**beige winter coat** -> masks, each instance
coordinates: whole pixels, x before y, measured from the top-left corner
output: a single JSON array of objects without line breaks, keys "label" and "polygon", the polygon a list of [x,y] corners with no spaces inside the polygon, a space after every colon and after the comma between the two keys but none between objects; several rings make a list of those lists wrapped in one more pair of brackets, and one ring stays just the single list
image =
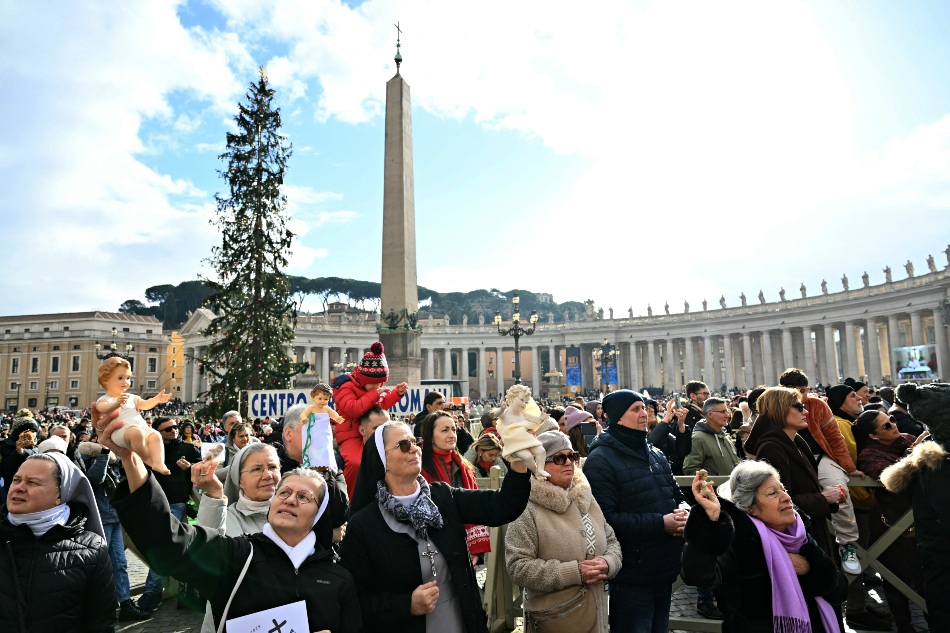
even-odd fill
[{"label": "beige winter coat", "polygon": [[[557,601],[545,600],[551,593],[573,586],[581,587],[580,560],[602,557],[608,564],[608,578],[613,578],[619,572],[622,560],[621,549],[613,530],[605,520],[600,507],[594,499],[588,482],[580,469],[575,469],[574,478],[569,490],[532,478],[529,504],[521,516],[508,526],[505,544],[508,571],[514,583],[524,587],[526,592],[526,608],[534,610],[544,609],[554,605]],[[609,603],[603,582],[589,585],[595,600],[598,615],[597,632],[608,633],[607,607]],[[588,556],[588,543],[581,513],[589,514],[594,530],[595,553]]]}]

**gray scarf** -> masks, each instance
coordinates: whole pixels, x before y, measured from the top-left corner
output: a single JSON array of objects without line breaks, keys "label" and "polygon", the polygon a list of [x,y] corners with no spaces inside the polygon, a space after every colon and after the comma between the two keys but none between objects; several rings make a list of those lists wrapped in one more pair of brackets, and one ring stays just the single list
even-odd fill
[{"label": "gray scarf", "polygon": [[428,527],[439,529],[443,528],[443,519],[438,508],[431,498],[429,485],[420,474],[417,478],[420,488],[420,492],[415,501],[410,505],[403,505],[388,491],[383,480],[378,481],[376,499],[397,521],[410,525],[419,539],[428,540]]}]

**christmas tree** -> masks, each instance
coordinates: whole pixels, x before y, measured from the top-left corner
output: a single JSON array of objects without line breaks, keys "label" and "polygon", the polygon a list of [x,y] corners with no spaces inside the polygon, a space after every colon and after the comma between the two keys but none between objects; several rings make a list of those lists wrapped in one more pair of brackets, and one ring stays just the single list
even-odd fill
[{"label": "christmas tree", "polygon": [[227,163],[227,169],[218,173],[229,184],[229,196],[216,195],[217,218],[211,222],[218,227],[222,236],[221,245],[213,248],[210,260],[219,278],[207,282],[212,291],[207,303],[217,316],[202,333],[213,340],[203,358],[197,359],[199,371],[208,379],[208,405],[202,413],[218,417],[231,408],[246,411],[246,392],[250,390],[287,388],[293,376],[306,370],[308,363],[294,363],[286,354],[294,339],[296,311],[289,283],[282,270],[286,266],[293,235],[287,228],[286,197],[281,192],[287,161],[292,153],[291,145],[280,133],[280,110],[273,105],[275,91],[269,87],[266,74],[262,66],[260,80],[252,84],[235,118],[237,133],[227,133],[227,149],[219,158]]}]

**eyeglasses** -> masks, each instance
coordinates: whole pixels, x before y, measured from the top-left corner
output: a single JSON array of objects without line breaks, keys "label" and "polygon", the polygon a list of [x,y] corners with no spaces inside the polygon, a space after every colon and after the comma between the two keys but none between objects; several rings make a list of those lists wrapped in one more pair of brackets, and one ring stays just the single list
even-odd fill
[{"label": "eyeglasses", "polygon": [[276,492],[276,497],[283,501],[289,499],[291,495],[294,495],[298,504],[302,505],[311,504],[311,503],[316,504],[316,501],[312,494],[302,491],[296,491],[288,487],[285,487]]},{"label": "eyeglasses", "polygon": [[423,444],[423,438],[415,438],[411,440],[406,439],[399,440],[395,445],[386,451],[387,453],[398,448],[403,453],[409,453],[413,448],[417,446],[421,448]]},{"label": "eyeglasses", "polygon": [[696,395],[702,396],[706,396],[706,397],[710,396],[710,392],[708,391],[703,391],[701,392],[696,392]]},{"label": "eyeglasses", "polygon": [[247,473],[259,478],[262,477],[265,471],[271,474],[275,474],[279,475],[280,469],[278,465],[258,465],[251,468],[241,471],[241,475]]},{"label": "eyeglasses", "polygon": [[568,460],[572,461],[575,465],[579,462],[580,454],[575,451],[568,454],[566,453],[559,453],[546,460],[546,462],[552,462],[556,465],[561,466],[565,465]]},{"label": "eyeglasses", "polygon": [[791,409],[792,407],[800,412],[804,412],[806,409],[805,405],[801,403],[795,403],[791,405]]},{"label": "eyeglasses", "polygon": [[711,410],[706,413],[726,414],[730,414],[731,413],[728,409],[726,410]]},{"label": "eyeglasses", "polygon": [[177,430],[180,426],[176,424],[171,425],[158,430],[160,431],[158,432],[165,432],[173,430]]},{"label": "eyeglasses", "polygon": [[888,430],[893,429],[895,425],[893,421],[889,420],[881,425],[881,429],[884,430]]}]

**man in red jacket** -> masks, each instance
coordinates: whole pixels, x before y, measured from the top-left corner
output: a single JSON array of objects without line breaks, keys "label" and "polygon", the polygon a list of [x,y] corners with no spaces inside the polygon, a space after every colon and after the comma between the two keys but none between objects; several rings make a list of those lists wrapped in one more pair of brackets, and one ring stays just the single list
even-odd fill
[{"label": "man in red jacket", "polygon": [[359,420],[370,408],[377,406],[385,410],[392,408],[406,392],[408,386],[405,382],[397,384],[394,389],[383,387],[389,375],[383,344],[376,341],[352,372],[337,377],[332,383],[335,409],[344,419],[343,423],[335,425],[334,430],[340,453],[344,461],[344,476],[351,499],[355,488],[355,483],[361,461],[363,445],[362,437],[359,431]]}]

